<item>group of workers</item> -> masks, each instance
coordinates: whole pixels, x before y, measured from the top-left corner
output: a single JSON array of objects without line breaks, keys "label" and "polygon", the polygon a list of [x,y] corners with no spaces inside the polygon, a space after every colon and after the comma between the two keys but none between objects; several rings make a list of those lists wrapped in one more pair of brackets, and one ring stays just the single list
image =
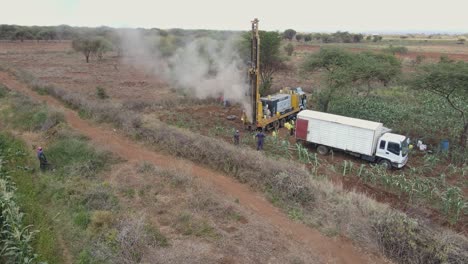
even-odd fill
[{"label": "group of workers", "polygon": [[[259,151],[263,150],[264,140],[266,136],[263,130],[263,129],[259,131],[258,131],[255,137],[257,140],[257,150]],[[293,136],[295,131],[294,120],[289,121],[291,122],[285,122],[284,127],[288,129],[290,137],[291,136]],[[235,130],[233,137],[234,145],[239,145],[240,141],[240,134],[239,130]],[[277,137],[278,133],[275,129],[272,133],[272,137],[275,138]]]}]

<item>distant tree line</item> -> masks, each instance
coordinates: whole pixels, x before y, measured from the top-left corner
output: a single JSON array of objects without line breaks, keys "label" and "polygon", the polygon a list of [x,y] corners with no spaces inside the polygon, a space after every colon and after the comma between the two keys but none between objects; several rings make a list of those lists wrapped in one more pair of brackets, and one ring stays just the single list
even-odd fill
[{"label": "distant tree line", "polygon": [[[299,41],[309,42],[313,40],[318,41],[324,43],[361,43],[364,39],[364,35],[359,33],[350,33],[346,31],[342,32],[343,31],[338,31],[334,33],[314,33],[304,34],[298,33],[292,29],[288,29],[283,32],[283,39],[292,40],[295,38],[298,42]],[[377,42],[382,40],[382,36],[378,35],[371,35],[366,37],[366,40],[369,41]]]}]

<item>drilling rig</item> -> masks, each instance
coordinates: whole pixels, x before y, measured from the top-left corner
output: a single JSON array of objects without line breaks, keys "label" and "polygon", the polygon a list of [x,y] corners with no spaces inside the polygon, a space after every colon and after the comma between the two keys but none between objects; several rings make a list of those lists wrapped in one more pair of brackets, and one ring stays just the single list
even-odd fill
[{"label": "drilling rig", "polygon": [[260,97],[259,87],[260,89],[260,39],[258,27],[259,21],[256,17],[252,22],[251,43],[251,54],[250,67],[248,72],[250,83],[250,88],[249,95],[252,108],[252,113],[250,117],[244,113],[242,119],[247,130],[266,130],[277,129],[283,126],[285,122],[296,118],[297,113],[306,108],[306,95],[300,87],[292,89],[287,88],[280,90],[280,92],[276,94]]}]

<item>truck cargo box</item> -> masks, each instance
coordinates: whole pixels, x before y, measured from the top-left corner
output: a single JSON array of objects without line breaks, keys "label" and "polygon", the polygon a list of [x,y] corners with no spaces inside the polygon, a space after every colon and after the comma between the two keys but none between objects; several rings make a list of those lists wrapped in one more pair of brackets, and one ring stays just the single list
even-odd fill
[{"label": "truck cargo box", "polygon": [[383,127],[382,123],[374,122],[360,119],[341,116],[320,112],[308,110],[303,110],[297,114],[296,131],[296,138],[304,140],[314,143],[365,155],[371,156],[375,154],[377,142],[383,131]]}]

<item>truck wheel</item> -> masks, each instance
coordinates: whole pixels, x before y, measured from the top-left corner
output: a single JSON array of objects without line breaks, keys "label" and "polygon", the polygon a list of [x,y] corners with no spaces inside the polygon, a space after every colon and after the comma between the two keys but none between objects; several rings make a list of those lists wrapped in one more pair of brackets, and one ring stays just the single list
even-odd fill
[{"label": "truck wheel", "polygon": [[391,169],[392,166],[391,165],[390,161],[386,160],[387,159],[383,159],[379,161],[379,165],[380,165],[386,169],[388,170]]},{"label": "truck wheel", "polygon": [[285,118],[284,118],[280,120],[280,127],[284,127],[285,122]]},{"label": "truck wheel", "polygon": [[328,154],[329,150],[329,148],[325,146],[321,145],[320,144],[317,148],[317,152],[321,155],[325,155]]}]

